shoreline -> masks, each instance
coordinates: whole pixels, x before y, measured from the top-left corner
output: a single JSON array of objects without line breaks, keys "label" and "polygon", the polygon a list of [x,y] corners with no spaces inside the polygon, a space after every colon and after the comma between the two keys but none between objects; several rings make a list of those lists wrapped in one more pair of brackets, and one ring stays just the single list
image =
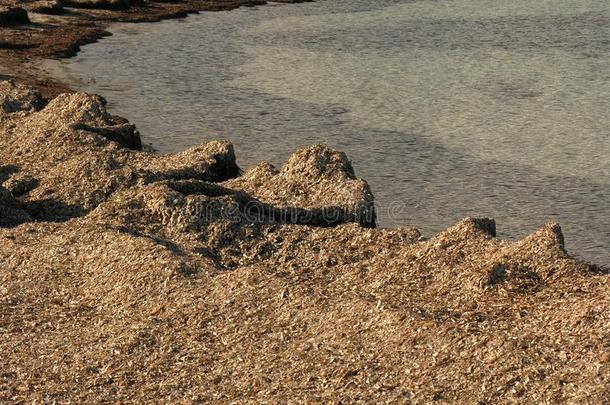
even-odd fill
[{"label": "shoreline", "polygon": [[[610,402],[609,270],[574,258],[566,251],[560,226],[550,222],[519,241],[498,240],[494,219],[469,217],[426,240],[416,228],[377,229],[374,198],[367,182],[357,176],[346,154],[318,144],[296,151],[280,169],[264,161],[242,174],[230,141],[213,141],[167,155],[144,151],[135,124],[108,113],[103,97],[74,91],[39,74],[32,64],[45,55],[77,50],[76,44],[101,34],[111,21],[122,19],[155,20],[159,15],[174,16],[200,3],[153,3],[154,12],[137,17],[138,7],[127,11],[86,11],[73,22],[51,28],[40,25],[21,45],[57,30],[60,35],[33,48],[0,50],[16,81],[0,80],[0,377],[0,402],[94,402],[141,403],[154,401],[175,403],[260,402],[473,403]],[[0,45],[17,37],[13,29],[0,28]],[[206,3],[226,7],[257,3],[227,1]],[[77,23],[103,17],[95,28],[82,28]]]},{"label": "shoreline", "polygon": [[[489,204],[488,207],[484,207],[477,212],[485,212],[490,216],[503,223],[503,230],[502,237],[515,240],[527,234],[533,230],[532,224],[540,224],[550,221],[550,218],[562,224],[564,231],[568,234],[567,247],[572,254],[578,255],[579,259],[595,263],[610,263],[608,256],[605,251],[599,248],[603,244],[603,226],[601,226],[601,235],[599,225],[593,223],[591,228],[581,225],[587,220],[581,221],[579,217],[570,216],[570,211],[574,212],[574,209],[547,209],[542,209],[543,213],[538,215],[534,215],[530,212],[525,212],[513,211],[514,219],[503,216],[505,212],[518,207],[509,207],[508,209],[498,208],[503,204],[499,200],[497,204]],[[112,113],[121,115],[132,119],[132,121],[139,121],[143,124],[139,127],[144,139],[151,135],[154,139],[154,134],[165,133],[173,135],[176,140],[172,142],[168,142],[164,149],[163,137],[157,139],[156,148],[158,145],[158,152],[167,152],[180,150],[175,146],[180,145],[185,148],[198,141],[195,140],[191,143],[181,144],[179,139],[175,137],[181,130],[179,124],[173,133],[172,129],[167,130],[164,126],[164,131],[158,131],[155,127],[151,128],[148,118],[142,108],[133,108],[133,106],[142,103],[146,105],[146,109],[154,108],[154,105],[147,104],[147,100],[155,99],[155,94],[148,93],[143,99],[138,99],[136,103],[131,103],[132,98],[131,94],[125,98],[125,94],[130,94],[129,91],[121,91],[121,87],[129,83],[120,83],[111,87],[101,79],[97,77],[99,85],[87,73],[89,69],[81,67],[75,66],[76,72],[80,72],[83,76],[77,78],[78,74],[74,75],[70,69],[62,71],[60,70],[58,74],[52,74],[50,75],[65,83],[70,83],[73,88],[84,91],[108,95],[110,103],[110,109]],[[199,38],[208,38],[209,43],[211,33],[213,36],[214,30],[209,31],[210,24],[204,22],[209,19],[216,21],[225,21],[225,18],[238,22],[242,18],[250,19],[250,17],[241,17],[247,15],[253,17],[270,13],[274,16],[278,11],[280,15],[286,14],[291,15],[296,14],[300,15],[302,9],[296,7],[292,7],[283,11],[274,7],[265,9],[258,8],[259,11],[253,11],[246,9],[235,14],[222,13],[219,15],[209,15],[208,17],[198,16],[194,16],[187,21],[183,20],[172,22],[161,23],[159,29],[165,31],[170,30],[172,31],[186,29],[194,29],[192,28],[187,28],[202,22],[209,28],[201,25],[199,29],[205,29],[208,34],[196,37]],[[135,53],[150,47],[150,41],[146,39],[148,33],[154,33],[156,28],[149,26],[136,26],[117,24],[111,28],[114,34],[119,34],[117,38],[104,40],[107,45],[102,44],[92,45],[90,57],[95,60],[95,54],[99,54],[101,50],[111,50],[116,47],[122,47],[122,45],[118,45],[117,42],[123,42],[130,43],[132,37],[135,42],[140,41],[136,38],[144,38],[145,43],[140,43],[137,48],[132,48]],[[392,186],[383,188],[379,186],[384,182],[376,176],[379,170],[374,162],[368,162],[362,155],[358,156],[358,149],[352,149],[355,145],[348,145],[340,147],[349,154],[354,150],[355,155],[351,156],[354,160],[357,170],[360,166],[362,171],[361,175],[368,180],[373,187],[379,205],[378,209],[381,213],[381,207],[386,206],[385,201],[394,201],[396,194],[392,194],[388,197],[384,192],[392,189]],[[399,226],[404,223],[412,223],[417,220],[421,230],[427,237],[441,231],[451,224],[453,220],[459,219],[461,217],[453,217],[449,220],[435,224],[435,229],[429,226],[430,222],[426,222],[417,213],[413,213],[410,219],[394,220],[393,222],[391,217],[389,221],[380,220],[380,225],[387,227]],[[240,164],[254,164],[263,159],[269,158],[272,155],[268,153],[261,157],[259,153],[258,158],[252,158],[248,159],[246,155],[253,153],[253,150],[249,148],[248,141],[240,145],[239,135],[238,137],[234,131],[231,136],[235,141],[236,150],[239,152]],[[568,169],[555,169],[548,164],[547,156],[542,155],[536,162],[547,162],[545,166],[540,163],[531,166],[539,170],[538,165],[542,166],[538,175],[537,181],[541,181],[540,177],[541,173],[545,173],[558,179],[568,173]],[[589,177],[583,174],[577,175],[571,175],[572,182],[576,184],[593,183],[589,189],[594,188],[593,184],[602,184],[596,176],[589,173]],[[283,156],[279,157],[276,155],[273,156],[273,162],[279,165],[292,150],[288,150]],[[185,118],[191,132],[196,133],[198,128],[193,128],[193,124],[197,121],[195,119]],[[597,205],[587,203],[578,205],[587,214],[587,209],[591,209]],[[550,196],[545,192],[540,194],[544,195],[547,194],[543,199],[547,199],[555,202],[563,200],[553,195]],[[513,174],[512,178],[519,178],[523,181],[527,176],[515,170],[518,174]],[[139,75],[131,75],[136,83],[144,78]],[[461,216],[476,215],[477,211],[472,209],[466,214]],[[425,176],[414,175],[413,178],[428,181]],[[453,212],[460,211],[462,207],[467,207],[467,204],[462,206],[456,206]],[[581,190],[573,195],[585,195],[590,194]],[[66,63],[66,66],[70,66],[70,62],[67,58],[65,62],[59,59],[59,63]],[[397,166],[392,167],[388,164],[384,170],[391,171]],[[166,73],[162,65],[159,73]],[[549,184],[547,190],[554,190],[553,186]],[[224,136],[220,134],[212,137],[213,139]],[[497,199],[500,200],[509,200],[511,196],[507,195],[505,199]],[[443,217],[445,215],[435,215],[435,219]],[[520,228],[514,225],[516,223],[524,225]],[[213,46],[210,51],[206,50],[206,54],[217,47]],[[209,121],[214,122],[216,118],[212,117]],[[207,139],[211,139],[210,134],[206,134]],[[507,165],[503,170],[511,170]],[[103,60],[97,60],[103,64],[106,62]],[[349,100],[344,100],[345,104],[349,104]],[[435,198],[441,198],[437,192]],[[112,82],[112,77],[105,77]],[[114,93],[114,90],[118,90],[120,94]],[[600,238],[593,236],[596,232]],[[185,136],[190,136],[190,133],[184,133]],[[322,8],[328,7],[321,3]],[[494,160],[490,155],[487,159]],[[209,77],[213,81],[214,75]],[[206,122],[207,127],[209,128],[209,122]],[[493,191],[496,193],[502,188]],[[579,226],[583,227],[579,229],[574,229]],[[155,143],[152,139],[150,145]],[[128,62],[127,59],[120,63]],[[290,136],[289,131],[285,135]],[[384,218],[383,214],[378,217]],[[80,64],[81,57],[77,63]],[[52,63],[58,60],[51,60]],[[559,152],[555,155],[562,155]],[[520,198],[527,197],[527,194]],[[133,87],[138,88],[137,84]],[[155,54],[154,51],[149,54]],[[105,73],[99,73],[103,76]],[[123,103],[124,108],[120,106]],[[377,168],[372,171],[371,168]],[[109,45],[106,41],[110,41]],[[145,45],[149,42],[149,46]],[[510,181],[505,184],[512,183]],[[493,186],[485,186],[485,188]],[[546,205],[542,203],[542,207]],[[205,129],[202,134],[205,134]],[[534,156],[537,153],[533,152]],[[130,103],[132,106],[130,110]],[[544,213],[551,213],[547,215]],[[581,231],[584,229],[588,231]],[[194,42],[200,42],[199,40]],[[234,108],[234,106],[229,107]],[[489,131],[486,132],[493,133]]]},{"label": "shoreline", "polygon": [[[30,23],[0,25],[0,57],[6,70],[12,72],[8,77],[38,89],[46,99],[67,91],[74,91],[67,84],[45,76],[43,71],[38,66],[44,59],[63,59],[76,56],[82,46],[96,42],[105,37],[112,35],[107,29],[112,23],[152,23],[170,19],[178,19],[202,12],[227,11],[242,7],[263,6],[269,4],[294,4],[308,2],[313,0],[276,0],[269,2],[262,0],[215,0],[211,1],[191,0],[176,2],[148,2],[140,4],[134,2],[132,6],[121,9],[77,7],[73,2],[60,13],[33,13],[29,10],[39,10],[41,1],[18,2],[11,0],[0,1],[0,7],[17,7],[26,9],[30,18]],[[28,32],[27,36],[22,34],[24,29]],[[54,3],[60,0],[49,0]]]}]

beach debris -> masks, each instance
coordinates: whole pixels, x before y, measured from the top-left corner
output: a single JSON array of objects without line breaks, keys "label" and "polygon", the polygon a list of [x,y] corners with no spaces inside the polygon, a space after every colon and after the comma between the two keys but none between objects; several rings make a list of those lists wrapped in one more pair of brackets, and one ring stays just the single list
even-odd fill
[{"label": "beach debris", "polygon": [[36,1],[29,3],[25,4],[25,6],[29,12],[44,14],[54,15],[58,15],[64,13],[64,4],[62,0],[44,0],[40,1]]},{"label": "beach debris", "polygon": [[[496,239],[496,222],[489,218],[465,218],[444,231],[425,239],[416,228],[378,229],[362,215],[374,214],[371,194],[365,181],[357,177],[346,155],[320,144],[298,150],[279,170],[265,162],[241,175],[231,142],[214,141],[174,154],[161,155],[126,148],[95,130],[129,124],[108,114],[101,97],[80,94],[60,96],[43,109],[27,108],[3,114],[0,123],[0,341],[0,400],[28,403],[65,402],[85,403],[108,402],[196,402],[307,403],[311,402],[416,403],[446,402],[451,403],[604,403],[609,401],[608,330],[610,323],[610,279],[608,273],[568,255],[559,225],[545,224],[520,241]],[[299,219],[327,209],[322,218],[331,218],[342,209],[346,222],[313,223]]]},{"label": "beach debris", "polygon": [[[376,215],[374,205],[374,198],[367,183],[363,180],[356,177],[351,163],[345,154],[322,145],[314,145],[295,152],[281,170],[277,170],[267,162],[261,163],[240,177],[227,181],[224,185],[241,189],[249,193],[263,202],[282,207],[299,207],[313,209],[328,208],[319,212],[321,222],[332,224],[347,222],[356,222],[366,227],[375,227]],[[327,209],[334,206],[334,210]]]},{"label": "beach debris", "polygon": [[44,102],[40,93],[32,88],[19,84],[12,80],[0,80],[0,116],[3,114],[9,114],[21,111],[31,112],[39,110],[44,107]]},{"label": "beach debris", "polygon": [[143,3],[143,0],[64,0],[64,6],[69,7],[87,9],[99,9],[118,10],[122,10],[127,9],[134,5]]}]

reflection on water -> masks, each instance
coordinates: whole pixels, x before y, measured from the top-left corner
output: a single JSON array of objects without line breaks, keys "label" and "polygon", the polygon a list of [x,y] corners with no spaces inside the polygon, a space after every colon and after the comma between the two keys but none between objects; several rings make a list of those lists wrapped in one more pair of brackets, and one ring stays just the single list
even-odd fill
[{"label": "reflection on water", "polygon": [[146,140],[162,151],[175,151],[210,139],[227,138],[234,141],[242,167],[265,159],[279,165],[297,148],[320,141],[349,153],[358,174],[370,182],[380,207],[381,226],[416,224],[426,235],[440,231],[465,216],[491,216],[497,219],[500,236],[521,237],[551,219],[563,225],[569,251],[602,264],[610,264],[610,7],[606,0],[549,0],[545,2],[484,0],[450,0],[393,1],[337,0],[297,5],[270,6],[219,13],[206,13],[183,20],[149,25],[117,25],[114,36],[88,47],[76,58],[63,63],[58,73],[84,90],[101,93],[111,101],[111,107],[137,124]]}]

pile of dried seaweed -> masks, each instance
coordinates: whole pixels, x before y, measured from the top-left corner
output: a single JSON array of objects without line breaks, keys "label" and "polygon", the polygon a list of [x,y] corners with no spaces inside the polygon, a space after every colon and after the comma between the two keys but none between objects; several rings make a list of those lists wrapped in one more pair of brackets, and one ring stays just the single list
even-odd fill
[{"label": "pile of dried seaweed", "polygon": [[467,219],[424,242],[416,229],[375,230],[372,196],[365,182],[357,178],[345,155],[319,145],[297,152],[280,171],[265,163],[240,176],[230,143],[214,142],[172,155],[157,155],[124,147],[116,141],[137,139],[135,128],[107,114],[102,98],[84,94],[62,95],[45,106],[36,91],[8,82],[0,83],[0,285],[0,401],[13,402],[224,402],[456,402],[601,403],[610,401],[610,280],[600,269],[573,259],[564,251],[560,227],[550,223],[517,243],[496,239],[493,220]]}]

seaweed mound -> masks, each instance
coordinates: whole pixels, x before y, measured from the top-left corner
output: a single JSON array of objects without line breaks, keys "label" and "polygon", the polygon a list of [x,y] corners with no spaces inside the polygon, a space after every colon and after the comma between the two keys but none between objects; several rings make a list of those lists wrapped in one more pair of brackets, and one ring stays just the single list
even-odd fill
[{"label": "seaweed mound", "polygon": [[59,0],[41,0],[39,1],[35,1],[27,4],[27,8],[29,12],[53,15],[58,15],[64,13],[64,5],[63,1]]},{"label": "seaweed mound", "polygon": [[[576,260],[566,252],[560,226],[547,223],[519,242],[496,239],[496,223],[490,218],[467,218],[425,241],[416,228],[374,229],[373,197],[365,181],[357,178],[346,155],[318,144],[296,152],[282,169],[263,163],[241,175],[231,143],[217,140],[176,154],[159,155],[125,147],[103,131],[127,124],[108,115],[102,98],[84,94],[62,95],[41,109],[23,98],[15,112],[2,115],[0,134],[0,402],[147,402],[152,398],[161,402],[394,403],[505,403],[608,403],[610,374],[610,277],[601,268]],[[0,83],[0,89],[15,89],[15,84]]]},{"label": "seaweed mound", "polygon": [[[119,122],[107,112],[105,100],[98,96],[81,93],[63,94],[52,100],[42,109],[35,103],[37,95],[11,82],[0,82],[0,89],[9,89],[0,93],[15,110],[21,110],[21,114],[7,118],[5,133],[1,140],[3,147],[0,156],[7,163],[20,168],[20,175],[33,179],[36,184],[23,198],[32,206],[32,214],[36,219],[61,220],[86,214],[117,192],[154,183],[183,181],[182,185],[166,186],[168,193],[177,193],[179,188],[188,194],[216,194],[229,195],[249,213],[261,216],[261,220],[318,225],[334,225],[347,222],[374,224],[373,197],[364,181],[356,178],[345,155],[321,146],[315,146],[300,151],[293,156],[280,175],[263,185],[259,182],[256,188],[240,180],[232,180],[240,174],[232,144],[225,141],[214,141],[204,145],[198,145],[176,154],[160,155],[140,151],[140,136],[133,124]],[[213,192],[211,183],[219,183],[224,181],[224,185],[216,185]]]},{"label": "seaweed mound", "polygon": [[35,90],[10,80],[0,81],[0,120],[2,120],[2,115],[23,111],[30,112],[39,110],[44,106],[44,102],[39,92]]},{"label": "seaweed mound", "polygon": [[65,6],[77,8],[88,9],[96,9],[119,10],[124,10],[129,8],[134,5],[144,3],[140,0],[65,0],[64,2]]},{"label": "seaweed mound", "polygon": [[[345,222],[356,222],[366,227],[375,227],[374,198],[367,183],[363,180],[356,178],[351,163],[345,154],[321,145],[315,145],[298,151],[292,155],[280,172],[268,163],[264,162],[255,167],[243,176],[226,182],[227,186],[240,188],[268,203],[284,206],[297,206],[321,210],[320,215],[326,216],[329,224]],[[328,210],[332,206],[335,210]]]}]

